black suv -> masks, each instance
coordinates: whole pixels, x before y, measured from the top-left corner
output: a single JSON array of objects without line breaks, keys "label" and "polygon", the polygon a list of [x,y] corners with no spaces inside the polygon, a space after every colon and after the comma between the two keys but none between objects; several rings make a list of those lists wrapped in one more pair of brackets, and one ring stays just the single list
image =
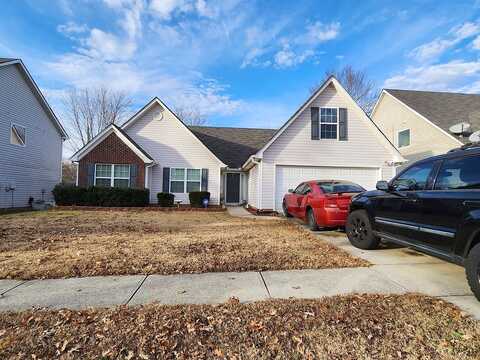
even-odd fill
[{"label": "black suv", "polygon": [[475,296],[480,300],[480,145],[470,144],[451,151],[446,154],[429,158],[416,162],[402,171],[389,182],[381,181],[377,183],[377,190],[364,192],[352,198],[346,226],[347,235],[352,245],[362,249],[375,249],[379,245],[380,239],[407,246],[465,267],[468,282]]}]

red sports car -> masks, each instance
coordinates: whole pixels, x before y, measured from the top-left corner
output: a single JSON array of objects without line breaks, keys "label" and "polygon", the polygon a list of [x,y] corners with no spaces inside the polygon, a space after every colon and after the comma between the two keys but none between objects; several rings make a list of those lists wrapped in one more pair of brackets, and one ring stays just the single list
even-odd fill
[{"label": "red sports car", "polygon": [[364,188],[357,184],[351,182],[338,180],[313,180],[301,183],[295,190],[289,189],[289,193],[284,196],[283,203],[283,211],[286,217],[296,217],[306,221],[312,230],[318,230],[319,228],[340,227],[344,227],[346,222],[350,202],[353,195],[366,191]]}]

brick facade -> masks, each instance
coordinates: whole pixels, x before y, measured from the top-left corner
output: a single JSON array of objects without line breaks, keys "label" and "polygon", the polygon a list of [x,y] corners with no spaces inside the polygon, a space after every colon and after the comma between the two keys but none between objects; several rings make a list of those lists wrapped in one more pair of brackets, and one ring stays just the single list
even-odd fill
[{"label": "brick facade", "polygon": [[112,164],[136,164],[138,167],[138,171],[136,184],[131,184],[131,187],[144,188],[145,180],[145,163],[119,138],[116,134],[112,133],[79,161],[78,178],[78,185],[84,187],[88,186],[88,164],[97,164],[101,163]]}]

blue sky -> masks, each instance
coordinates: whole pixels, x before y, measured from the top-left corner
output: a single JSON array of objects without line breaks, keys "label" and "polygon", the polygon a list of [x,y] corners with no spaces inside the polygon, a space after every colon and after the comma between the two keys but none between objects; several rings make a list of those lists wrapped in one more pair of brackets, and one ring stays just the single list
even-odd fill
[{"label": "blue sky", "polygon": [[128,92],[134,99],[133,111],[141,107],[155,95],[171,106],[194,106],[207,117],[209,125],[255,127],[279,127],[309,95],[310,88],[323,79],[325,71],[348,64],[366,71],[379,87],[480,92],[480,1],[329,1],[151,0],[71,0],[17,0],[3,2],[0,17],[0,57],[21,57],[59,115],[63,113],[59,100],[69,87],[83,88],[102,85]]}]

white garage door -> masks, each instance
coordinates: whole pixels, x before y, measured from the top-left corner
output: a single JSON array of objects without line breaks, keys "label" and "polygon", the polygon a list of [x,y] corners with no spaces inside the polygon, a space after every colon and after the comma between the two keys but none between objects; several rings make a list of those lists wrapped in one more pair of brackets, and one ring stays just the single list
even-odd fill
[{"label": "white garage door", "polygon": [[380,179],[380,168],[359,168],[337,167],[311,167],[289,166],[276,166],[275,193],[275,205],[277,211],[281,211],[283,196],[289,189],[293,189],[303,181],[314,180],[345,180],[354,182],[369,190],[375,189],[376,182]]}]

